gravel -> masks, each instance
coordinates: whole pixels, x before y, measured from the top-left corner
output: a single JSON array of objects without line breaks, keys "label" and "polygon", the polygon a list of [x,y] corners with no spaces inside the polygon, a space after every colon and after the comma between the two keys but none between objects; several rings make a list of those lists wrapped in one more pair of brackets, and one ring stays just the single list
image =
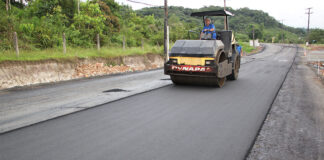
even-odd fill
[{"label": "gravel", "polygon": [[306,65],[307,61],[306,57],[302,57],[303,53],[299,52],[293,65],[281,89],[278,94],[266,119],[251,151],[247,158],[249,160],[282,160],[317,160],[324,159],[324,145],[323,141],[324,123],[324,86],[311,68]]}]

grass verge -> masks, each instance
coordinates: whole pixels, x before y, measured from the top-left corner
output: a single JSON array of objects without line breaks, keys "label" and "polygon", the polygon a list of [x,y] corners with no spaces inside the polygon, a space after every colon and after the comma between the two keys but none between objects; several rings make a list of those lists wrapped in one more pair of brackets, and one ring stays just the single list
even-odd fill
[{"label": "grass verge", "polygon": [[238,43],[242,46],[243,50],[243,52],[244,52],[248,54],[254,51],[255,49],[257,49],[252,46],[250,46],[248,42],[242,42]]},{"label": "grass verge", "polygon": [[40,50],[35,50],[31,51],[25,50],[21,50],[20,53],[19,57],[17,57],[15,51],[12,50],[8,51],[0,52],[0,62],[5,61],[35,61],[52,59],[59,60],[66,60],[78,58],[108,58],[121,56],[138,55],[144,55],[149,53],[156,54],[162,54],[163,52],[163,48],[161,45],[160,47],[156,46],[144,46],[144,50],[140,47],[135,47],[123,49],[119,47],[106,48],[106,47],[101,48],[99,52],[96,48],[67,48],[67,52],[64,54],[62,48],[56,48]]}]

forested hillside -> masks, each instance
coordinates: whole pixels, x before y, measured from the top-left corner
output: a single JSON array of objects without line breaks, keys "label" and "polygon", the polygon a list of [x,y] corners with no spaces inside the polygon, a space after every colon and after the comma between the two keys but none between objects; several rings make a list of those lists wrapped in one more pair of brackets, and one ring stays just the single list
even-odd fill
[{"label": "forested hillside", "polygon": [[[247,41],[252,38],[252,28],[255,27],[255,36],[259,39],[264,42],[272,42],[273,36],[275,42],[296,43],[302,43],[305,37],[306,31],[305,29],[289,27],[290,26],[283,25],[275,19],[266,13],[262,11],[256,10],[251,10],[247,8],[243,8],[236,10],[229,8],[227,9],[235,15],[235,16],[229,18],[229,25],[231,30],[235,31],[237,39],[243,41]],[[170,7],[169,11],[170,19],[171,33],[179,33],[186,34],[185,32],[181,32],[183,26],[187,26],[192,29],[197,30],[202,27],[202,19],[194,17],[189,17],[192,12],[206,11],[215,10],[219,10],[223,9],[222,7],[212,6],[197,9],[191,9],[180,7]],[[155,7],[150,8],[146,8],[136,11],[138,15],[145,16],[153,14],[156,18],[163,18],[164,14],[162,9]],[[215,25],[217,30],[222,30],[224,27],[224,19],[221,17],[211,17]]]},{"label": "forested hillside", "polygon": [[[112,47],[121,47],[125,35],[127,47],[132,47],[141,46],[141,42],[144,41],[146,45],[163,45],[163,20],[164,12],[162,8],[154,7],[134,11],[131,7],[120,5],[113,0],[93,0],[85,2],[81,1],[79,12],[78,10],[77,0],[29,0],[27,4],[23,4],[18,0],[11,0],[8,12],[6,10],[6,0],[0,0],[0,51],[9,50],[13,48],[13,33],[17,32],[20,48],[26,50],[40,49],[62,47],[62,35],[65,34],[68,47],[76,47],[91,48],[95,46],[96,42],[96,35],[100,34],[100,42],[101,46]],[[295,28],[283,25],[266,13],[261,11],[244,8],[236,10],[229,8],[229,10],[236,15],[230,18],[230,28],[235,31],[236,36],[239,41],[248,41],[252,36],[252,29],[254,26],[256,38],[264,42],[271,42],[274,37],[274,42],[297,43],[303,43],[305,38],[305,29]],[[210,6],[197,9],[191,9],[180,7],[169,7],[170,40],[173,42],[178,39],[198,38],[198,33],[202,26],[202,19],[188,16],[193,12],[198,11],[214,10],[223,9],[220,7]],[[223,29],[223,18],[212,19],[217,29],[219,30]],[[314,30],[318,32],[322,34],[323,30]]]}]

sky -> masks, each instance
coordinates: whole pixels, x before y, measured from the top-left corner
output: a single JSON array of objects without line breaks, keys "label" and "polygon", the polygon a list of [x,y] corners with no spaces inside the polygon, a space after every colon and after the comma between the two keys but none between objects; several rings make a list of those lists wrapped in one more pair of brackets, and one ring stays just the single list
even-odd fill
[{"label": "sky", "polygon": [[[324,0],[226,0],[226,6],[236,9],[247,7],[251,9],[262,10],[266,12],[277,20],[281,22],[283,20],[284,24],[289,26],[307,28],[308,15],[304,13],[307,12],[306,8],[312,7],[311,12],[312,12],[310,20],[310,28],[319,28],[324,29]],[[224,6],[224,0],[168,0],[169,5],[174,6],[181,6],[187,8],[199,8],[205,6],[213,5],[220,6]],[[150,6],[130,2],[126,0],[114,0],[121,4],[126,4],[132,6],[133,9],[139,9]],[[164,0],[133,0],[146,3],[160,6],[164,5]]]}]

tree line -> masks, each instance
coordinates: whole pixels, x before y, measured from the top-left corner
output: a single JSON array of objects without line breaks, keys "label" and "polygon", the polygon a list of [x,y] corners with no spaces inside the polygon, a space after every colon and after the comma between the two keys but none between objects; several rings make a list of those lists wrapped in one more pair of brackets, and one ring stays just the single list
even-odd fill
[{"label": "tree line", "polygon": [[69,0],[37,0],[21,1],[9,0],[10,8],[8,12],[5,11],[7,6],[6,0],[0,0],[0,50],[12,49],[12,34],[16,31],[19,38],[20,43],[20,48],[27,49],[39,49],[58,47],[62,45],[62,34],[65,33],[67,44],[72,47],[95,47],[96,35],[100,34],[100,44],[103,46],[121,46],[123,42],[123,37],[126,36],[126,45],[130,47],[141,45],[142,40],[153,45],[162,44],[163,40],[163,20],[155,19],[153,15],[142,17],[138,16],[129,6],[120,5],[113,0],[93,0],[89,1]]},{"label": "tree line", "polygon": [[[306,28],[296,28],[287,26],[282,24],[277,20],[269,15],[269,14],[259,10],[254,10],[247,8],[241,8],[236,10],[229,7],[227,9],[235,15],[229,18],[229,25],[230,29],[234,31],[237,39],[241,41],[247,41],[253,37],[253,29],[256,38],[263,42],[270,42],[274,41],[276,43],[280,42],[289,43],[304,43],[306,36]],[[186,29],[193,29],[197,31],[202,28],[203,23],[201,18],[193,17],[189,16],[193,12],[205,11],[218,10],[222,10],[224,7],[216,6],[207,6],[197,9],[192,9],[181,7],[176,7],[170,6],[169,11],[170,19],[174,19],[177,21],[170,22],[175,24],[171,29],[175,30],[176,34],[180,30],[182,25],[189,27]],[[151,7],[135,11],[138,15],[145,16],[154,14],[156,18],[163,18],[164,15],[162,10],[157,7]],[[216,30],[224,30],[224,19],[221,17],[210,17],[216,28]],[[180,26],[179,30],[176,26]]]},{"label": "tree line", "polygon": [[[62,34],[65,33],[67,45],[73,47],[83,47],[87,48],[95,46],[97,39],[96,35],[100,34],[100,44],[103,46],[121,46],[123,43],[123,38],[125,35],[127,46],[131,47],[140,46],[142,41],[151,45],[163,45],[163,20],[164,12],[161,7],[152,7],[134,11],[130,6],[121,5],[112,0],[89,0],[85,1],[75,0],[0,0],[0,50],[5,50],[12,49],[13,33],[16,32],[19,38],[21,49],[40,49],[58,47],[62,46]],[[251,10],[247,8],[243,8],[236,10],[229,8],[229,10],[236,15],[229,18],[230,29],[234,30],[236,37],[239,41],[247,41],[252,38],[252,32],[254,29],[255,37],[264,42],[304,43],[306,35],[306,30],[302,28],[294,28],[282,24],[263,11]],[[203,24],[202,19],[195,17],[190,17],[191,12],[223,9],[222,7],[214,6],[210,6],[197,9],[170,6],[169,11],[170,41],[174,42],[178,39],[197,39]],[[322,37],[317,35],[322,35],[323,30],[317,29],[309,35],[318,43],[324,43]],[[224,21],[222,17],[212,18],[217,30],[222,30]]]}]

